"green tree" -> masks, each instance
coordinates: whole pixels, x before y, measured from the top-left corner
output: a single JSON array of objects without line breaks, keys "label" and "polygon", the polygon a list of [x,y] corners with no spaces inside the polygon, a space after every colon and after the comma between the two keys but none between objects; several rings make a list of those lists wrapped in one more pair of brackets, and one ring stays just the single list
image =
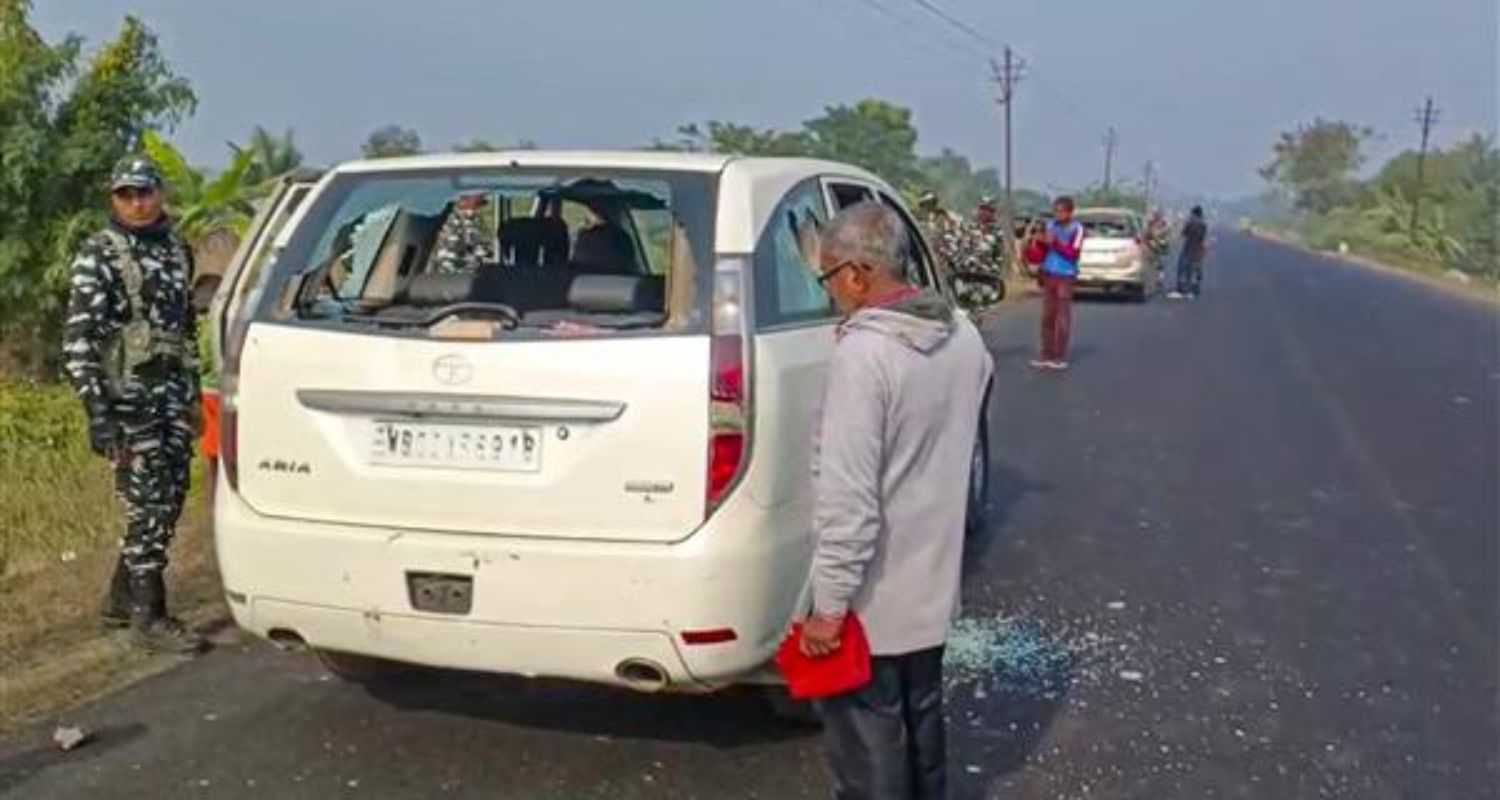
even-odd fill
[{"label": "green tree", "polygon": [[451,150],[460,153],[471,153],[498,152],[508,150],[534,150],[538,149],[537,143],[528,139],[523,139],[512,145],[497,144],[481,137],[476,137],[464,143],[455,144]]},{"label": "green tree", "polygon": [[252,186],[260,186],[294,171],[304,163],[304,156],[296,144],[294,131],[289,128],[279,137],[262,126],[256,126],[245,146],[229,143],[237,158],[242,153],[248,152],[252,160],[244,178],[245,182]]},{"label": "green tree", "polygon": [[158,165],[167,183],[167,205],[179,233],[190,243],[196,243],[213,234],[226,230],[240,237],[249,225],[254,212],[252,196],[254,186],[248,179],[256,154],[249,148],[236,152],[228,168],[211,179],[201,171],[191,167],[176,148],[153,131],[147,131],[142,140],[146,152]]},{"label": "green tree", "polygon": [[1107,190],[1100,184],[1091,185],[1073,195],[1076,203],[1079,207],[1105,207],[1128,208],[1145,213],[1147,203],[1143,192],[1135,186],[1117,183],[1111,185]]},{"label": "green tree", "polygon": [[386,125],[371,133],[367,140],[361,147],[362,157],[369,159],[375,159],[418,154],[422,152],[422,140],[416,131],[396,125]]},{"label": "green tree", "polygon": [[771,156],[788,157],[807,156],[810,151],[810,143],[805,134],[798,132],[784,132],[719,121],[708,121],[703,128],[695,123],[678,127],[678,141],[666,144],[661,148],[691,152],[711,152],[747,156]]},{"label": "green tree", "polygon": [[104,192],[113,163],[136,149],[145,130],[171,129],[197,107],[191,86],[171,70],[153,33],[135,17],[126,17],[118,34],[85,62],[82,39],[72,35],[53,45],[43,40],[30,23],[31,0],[0,0],[0,336],[24,363],[35,367],[55,358],[71,255],[84,236],[104,222]]},{"label": "green tree", "polygon": [[1340,121],[1331,121],[1318,118],[1313,123],[1299,126],[1296,130],[1283,132],[1273,146],[1273,159],[1259,171],[1265,180],[1283,187],[1292,193],[1296,208],[1317,213],[1325,213],[1338,206],[1350,204],[1358,193],[1355,175],[1366,159],[1361,147],[1374,134],[1372,129]]},{"label": "green tree", "polygon": [[824,115],[804,122],[804,131],[810,143],[809,152],[812,156],[858,165],[880,176],[898,188],[904,190],[920,185],[922,178],[915,149],[918,135],[909,109],[879,99],[864,99],[852,106],[839,105],[826,107]]},{"label": "green tree", "polygon": [[1003,202],[1003,188],[997,171],[993,168],[974,169],[968,158],[946,146],[938,155],[920,158],[917,165],[922,184],[936,193],[946,208],[965,214],[976,207],[982,198],[987,196],[993,198],[997,204]]}]

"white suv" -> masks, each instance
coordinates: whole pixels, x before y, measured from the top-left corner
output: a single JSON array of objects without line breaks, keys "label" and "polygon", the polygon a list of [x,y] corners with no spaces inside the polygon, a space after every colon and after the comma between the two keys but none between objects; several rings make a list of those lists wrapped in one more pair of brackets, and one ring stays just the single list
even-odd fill
[{"label": "white suv", "polygon": [[[897,193],[871,173],[833,162],[662,153],[554,153],[529,151],[371,161],[340,166],[313,183],[290,181],[266,208],[220,288],[214,305],[224,363],[223,457],[214,521],[225,592],[238,625],[263,637],[306,642],[344,675],[389,661],[690,691],[771,680],[765,666],[792,619],[806,608],[811,551],[809,448],[837,319],[805,253],[817,226],[839,207],[866,200],[889,204],[909,223],[911,280],[953,296]],[[988,472],[984,425],[974,451],[970,518],[982,515]]]}]

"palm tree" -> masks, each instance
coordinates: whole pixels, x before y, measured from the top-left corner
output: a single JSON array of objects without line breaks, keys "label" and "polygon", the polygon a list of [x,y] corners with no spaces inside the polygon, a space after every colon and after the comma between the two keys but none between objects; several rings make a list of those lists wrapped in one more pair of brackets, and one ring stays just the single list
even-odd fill
[{"label": "palm tree", "polygon": [[245,179],[249,185],[259,187],[294,170],[303,164],[304,156],[295,144],[293,129],[288,128],[280,137],[276,136],[262,126],[255,126],[247,144],[242,147],[233,143],[228,144],[236,155],[248,151],[252,156],[252,162]]}]

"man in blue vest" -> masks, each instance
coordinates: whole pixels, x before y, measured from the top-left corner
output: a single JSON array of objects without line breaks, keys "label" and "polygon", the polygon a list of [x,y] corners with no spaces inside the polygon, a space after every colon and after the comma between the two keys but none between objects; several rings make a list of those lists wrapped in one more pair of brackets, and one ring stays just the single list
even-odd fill
[{"label": "man in blue vest", "polygon": [[1029,363],[1032,367],[1040,369],[1065,370],[1069,367],[1067,355],[1071,326],[1071,308],[1084,236],[1084,227],[1074,219],[1075,203],[1071,197],[1063,196],[1054,201],[1054,219],[1048,223],[1044,235],[1033,246],[1041,260],[1039,276],[1044,299],[1041,332],[1041,355]]}]

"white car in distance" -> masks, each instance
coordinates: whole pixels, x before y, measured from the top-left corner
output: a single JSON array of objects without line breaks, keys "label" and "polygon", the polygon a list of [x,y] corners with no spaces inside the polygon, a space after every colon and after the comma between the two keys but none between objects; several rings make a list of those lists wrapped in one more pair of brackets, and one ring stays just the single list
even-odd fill
[{"label": "white car in distance", "polygon": [[1074,216],[1086,230],[1080,259],[1077,288],[1121,292],[1139,301],[1145,301],[1157,291],[1157,275],[1144,241],[1145,225],[1140,215],[1133,210],[1122,208],[1080,208]]},{"label": "white car in distance", "polygon": [[[806,610],[812,549],[810,443],[838,318],[806,254],[816,228],[842,207],[863,201],[885,203],[908,223],[910,279],[952,298],[952,290],[896,191],[872,173],[839,163],[697,154],[521,151],[346,163],[315,181],[288,181],[261,215],[219,289],[213,312],[224,364],[223,456],[215,511],[216,543],[226,596],[237,624],[256,635],[313,647],[336,674],[366,681],[401,663],[590,681],[648,690],[709,691],[738,683],[776,683],[768,663],[792,620]],[[982,524],[988,481],[987,427],[981,420],[968,496],[971,527]]]}]

